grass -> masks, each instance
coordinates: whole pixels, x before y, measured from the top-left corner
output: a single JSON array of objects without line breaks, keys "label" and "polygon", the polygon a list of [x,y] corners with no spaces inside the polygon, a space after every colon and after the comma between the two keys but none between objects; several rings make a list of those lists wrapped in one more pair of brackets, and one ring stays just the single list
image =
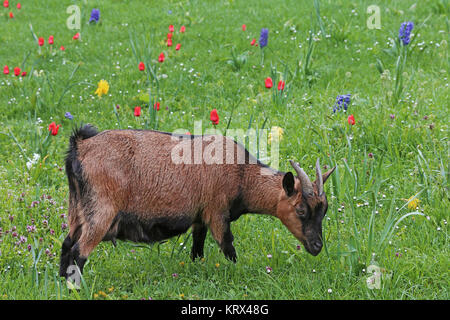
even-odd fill
[{"label": "grass", "polygon": [[[262,3],[258,1],[169,1],[165,2],[117,1],[76,2],[81,10],[81,30],[71,30],[66,27],[68,1],[21,1],[22,9],[16,10],[15,1],[0,9],[0,66],[8,65],[11,73],[0,77],[0,299],[234,299],[449,299],[448,189],[448,6],[445,1],[338,1],[293,1]],[[232,225],[238,257],[237,265],[227,261],[209,234],[205,243],[205,260],[191,262],[189,256],[192,238],[188,233],[161,244],[147,245],[119,242],[117,247],[102,242],[91,255],[86,266],[81,291],[71,293],[58,275],[60,246],[66,234],[68,188],[64,170],[64,156],[72,126],[91,122],[101,130],[127,127],[171,131],[181,128],[192,132],[195,121],[202,120],[204,128],[212,128],[208,118],[212,109],[217,109],[221,120],[216,130],[281,127],[284,131],[280,146],[280,170],[289,171],[289,158],[301,162],[311,177],[316,157],[329,166],[338,165],[330,181],[325,186],[330,206],[323,227],[325,246],[319,257],[310,256],[279,221],[265,216],[245,215]],[[401,22],[414,21],[414,40],[405,48],[396,40]],[[381,8],[381,29],[368,29],[366,8],[374,3]],[[351,103],[347,111],[331,112],[337,95],[351,93]],[[262,57],[259,47],[249,45],[253,37],[258,41],[261,28],[269,28],[269,41]],[[381,272],[380,289],[371,289],[366,285],[373,265]],[[99,98],[94,93],[101,78],[109,82],[109,93]],[[88,24],[91,9],[100,8],[101,16],[99,24]],[[168,48],[165,41],[170,23],[175,26],[173,47]],[[56,136],[49,135],[47,128],[51,122],[62,125]],[[277,91],[277,79],[287,80],[284,95]],[[28,73],[24,78],[12,75],[16,65]],[[271,76],[275,84],[271,90],[264,88],[264,78]],[[138,118],[133,115],[134,106],[142,106],[142,115]],[[351,113],[357,122],[351,127],[346,121]],[[408,199],[414,196],[420,201],[416,209]],[[147,64],[145,73],[138,70],[140,60]],[[35,38],[44,37],[46,44],[40,48]],[[53,34],[56,43],[51,47],[46,40]],[[162,104],[158,112],[151,107],[157,100]],[[162,51],[167,59],[161,64],[157,59]],[[77,31],[82,35],[78,41],[71,38]],[[186,33],[179,33],[180,25],[186,25]],[[73,115],[73,121],[64,117],[66,111]],[[181,43],[181,50],[175,51],[175,43]]]}]

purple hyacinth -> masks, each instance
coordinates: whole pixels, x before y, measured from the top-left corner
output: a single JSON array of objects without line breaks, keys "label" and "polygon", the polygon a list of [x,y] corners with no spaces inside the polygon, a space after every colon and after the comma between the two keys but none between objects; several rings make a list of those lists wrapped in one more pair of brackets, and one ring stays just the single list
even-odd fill
[{"label": "purple hyacinth", "polygon": [[260,48],[264,48],[268,43],[268,38],[269,30],[265,28],[262,28],[261,31],[260,35],[259,44]]},{"label": "purple hyacinth", "polygon": [[413,22],[403,22],[399,30],[399,39],[402,41],[403,45],[408,45],[410,42],[410,38],[411,32],[414,27],[414,26]]},{"label": "purple hyacinth", "polygon": [[66,112],[65,114],[65,118],[69,119],[70,120],[74,119],[73,118],[73,114],[72,116],[70,112]]},{"label": "purple hyacinth", "polygon": [[90,24],[92,22],[96,22],[96,24],[99,20],[100,16],[100,10],[98,9],[93,9],[91,12],[91,16],[89,20]]},{"label": "purple hyacinth", "polygon": [[344,111],[347,111],[348,105],[350,104],[350,100],[351,94],[346,94],[344,95],[339,95],[337,96],[335,105],[333,107],[333,113],[342,109],[343,107]]}]

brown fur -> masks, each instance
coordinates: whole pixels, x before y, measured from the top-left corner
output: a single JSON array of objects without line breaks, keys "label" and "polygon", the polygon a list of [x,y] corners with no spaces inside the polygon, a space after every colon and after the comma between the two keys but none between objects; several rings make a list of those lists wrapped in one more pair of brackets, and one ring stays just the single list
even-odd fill
[{"label": "brown fur", "polygon": [[[256,161],[242,146],[227,138],[223,139],[223,146],[227,151],[232,145],[234,164],[226,164],[224,151],[222,164],[176,164],[171,159],[172,149],[182,141],[189,143],[195,148],[194,144],[200,143],[205,153],[212,140],[222,138],[221,136],[211,136],[203,141],[200,136],[194,137],[175,138],[169,134],[152,131],[124,130],[112,130],[102,132],[87,139],[78,139],[76,143],[78,160],[82,168],[82,178],[86,185],[88,196],[80,197],[80,188],[75,180],[76,191],[70,193],[69,208],[69,237],[74,243],[78,243],[80,256],[86,258],[101,240],[114,240],[121,232],[119,212],[130,221],[158,221],[162,219],[181,220],[192,225],[194,238],[193,257],[202,255],[204,238],[207,226],[217,242],[228,258],[235,260],[236,256],[232,243],[233,238],[230,228],[230,222],[238,218],[240,214],[249,212],[273,215],[281,220],[297,239],[304,243],[307,241],[301,221],[294,210],[306,201],[301,191],[302,187],[299,179],[295,177],[294,195],[288,196],[283,188],[283,173],[274,170]],[[321,199],[307,199],[310,207],[314,208]],[[243,158],[247,159],[244,164],[235,162]],[[190,157],[194,161],[194,153]],[[167,224],[161,227],[171,227]]]}]

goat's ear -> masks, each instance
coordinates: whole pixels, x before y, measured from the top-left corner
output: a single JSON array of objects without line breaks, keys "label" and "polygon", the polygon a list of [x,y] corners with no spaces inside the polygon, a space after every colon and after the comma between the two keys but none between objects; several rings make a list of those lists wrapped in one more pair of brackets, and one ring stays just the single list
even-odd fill
[{"label": "goat's ear", "polygon": [[323,182],[324,184],[329,177],[334,171],[336,168],[336,166],[334,167],[322,175]]},{"label": "goat's ear", "polygon": [[292,196],[294,193],[295,180],[293,175],[291,172],[287,172],[284,176],[282,181],[283,187],[288,197]]}]

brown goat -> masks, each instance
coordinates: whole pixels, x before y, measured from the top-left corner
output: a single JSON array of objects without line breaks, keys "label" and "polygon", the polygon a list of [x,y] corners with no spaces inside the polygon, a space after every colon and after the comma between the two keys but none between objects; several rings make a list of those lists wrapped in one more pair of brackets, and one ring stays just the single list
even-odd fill
[{"label": "brown goat", "polygon": [[[236,262],[236,253],[232,243],[233,237],[229,224],[245,213],[256,213],[272,215],[280,219],[296,238],[302,242],[308,252],[316,256],[322,248],[322,220],[329,206],[322,186],[335,168],[322,175],[318,159],[316,165],[317,180],[313,183],[297,163],[290,161],[297,174],[279,172],[259,162],[243,147],[233,140],[220,136],[201,136],[177,135],[155,131],[137,130],[112,130],[98,133],[94,127],[87,125],[74,131],[70,139],[70,145],[66,160],[66,169],[69,185],[69,234],[62,245],[60,275],[68,277],[68,267],[76,263],[81,272],[88,256],[101,241],[129,240],[137,242],[156,242],[184,233],[191,227],[193,236],[192,259],[203,256],[204,243],[208,228],[228,259]],[[196,153],[182,155],[193,164],[173,162],[173,150],[183,145],[205,152],[214,142],[226,149],[227,159],[216,151],[210,155],[221,163],[207,164],[205,160],[196,163]]]}]

